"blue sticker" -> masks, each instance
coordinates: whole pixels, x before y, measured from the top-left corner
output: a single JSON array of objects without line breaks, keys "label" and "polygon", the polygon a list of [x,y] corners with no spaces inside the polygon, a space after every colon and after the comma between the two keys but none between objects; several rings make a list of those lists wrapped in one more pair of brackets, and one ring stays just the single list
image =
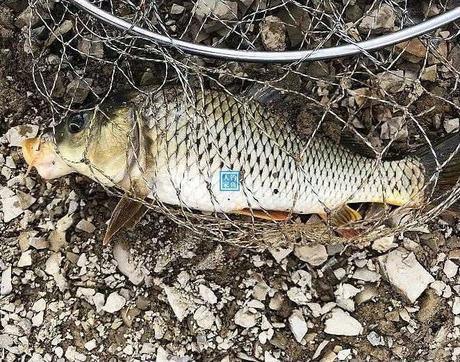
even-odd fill
[{"label": "blue sticker", "polygon": [[240,172],[238,171],[220,171],[220,191],[239,191],[240,189]]}]

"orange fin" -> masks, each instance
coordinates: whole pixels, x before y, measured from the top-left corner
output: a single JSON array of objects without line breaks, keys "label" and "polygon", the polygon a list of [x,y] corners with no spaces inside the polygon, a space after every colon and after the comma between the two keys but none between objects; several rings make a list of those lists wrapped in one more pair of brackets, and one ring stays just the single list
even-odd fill
[{"label": "orange fin", "polygon": [[288,212],[280,211],[259,210],[247,208],[239,210],[233,212],[235,213],[235,214],[247,216],[253,216],[253,217],[265,220],[274,221],[284,221],[288,220],[291,216],[292,214]]},{"label": "orange fin", "polygon": [[103,240],[103,245],[107,245],[110,241],[114,235],[124,228],[129,229],[133,228],[140,220],[144,215],[146,213],[147,209],[143,203],[139,201],[131,199],[125,194],[120,200],[113,211]]}]

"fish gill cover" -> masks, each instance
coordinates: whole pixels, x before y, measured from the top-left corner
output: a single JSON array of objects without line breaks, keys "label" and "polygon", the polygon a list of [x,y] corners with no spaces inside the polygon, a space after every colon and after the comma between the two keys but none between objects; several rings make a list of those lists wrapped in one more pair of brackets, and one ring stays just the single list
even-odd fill
[{"label": "fish gill cover", "polygon": [[[456,36],[459,28],[453,24],[424,36],[370,53],[326,61],[261,64],[212,59],[187,54],[175,47],[166,47],[115,28],[81,10],[68,1],[30,1],[31,8],[19,18],[29,28],[26,49],[34,58],[33,79],[41,94],[48,100],[52,113],[49,125],[57,125],[54,139],[59,143],[62,125],[79,132],[78,115],[85,115],[87,131],[80,160],[69,160],[68,148],[56,149],[65,162],[79,162],[89,167],[95,178],[120,197],[136,199],[152,210],[166,215],[196,238],[209,238],[249,247],[310,242],[368,242],[385,235],[413,229],[456,205],[460,192],[458,177],[458,153],[460,48]],[[225,1],[196,0],[192,2],[118,0],[94,2],[97,6],[142,28],[173,38],[218,48],[282,52],[296,50],[317,49],[355,43],[400,30],[422,22],[452,8],[449,1],[435,1],[426,6],[411,6],[399,1],[375,1],[363,6],[364,2],[263,0]],[[132,185],[121,187],[116,163],[109,167],[103,165],[120,156],[126,164],[137,161],[137,179],[144,187],[142,192]],[[103,127],[122,128],[120,119],[132,120],[128,138],[104,138]]]}]

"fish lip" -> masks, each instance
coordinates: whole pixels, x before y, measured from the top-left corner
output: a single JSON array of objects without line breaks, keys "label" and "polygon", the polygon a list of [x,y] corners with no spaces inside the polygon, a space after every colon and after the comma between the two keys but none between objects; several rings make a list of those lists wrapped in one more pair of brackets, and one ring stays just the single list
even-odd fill
[{"label": "fish lip", "polygon": [[28,174],[32,168],[36,168],[41,177],[47,180],[56,178],[74,172],[72,168],[66,164],[64,160],[57,154],[54,143],[50,141],[49,137],[45,133],[42,137],[27,139],[21,142],[23,155],[25,160],[29,166],[26,174]]}]

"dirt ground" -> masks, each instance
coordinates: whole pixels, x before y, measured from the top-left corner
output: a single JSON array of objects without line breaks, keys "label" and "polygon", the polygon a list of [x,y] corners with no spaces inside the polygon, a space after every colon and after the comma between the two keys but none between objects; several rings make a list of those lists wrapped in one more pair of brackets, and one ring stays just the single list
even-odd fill
[{"label": "dirt ground", "polygon": [[[353,360],[460,361],[460,225],[458,216],[447,213],[429,224],[393,237],[383,238],[366,247],[340,245],[256,251],[221,243],[200,241],[163,215],[149,212],[133,231],[121,232],[106,248],[101,244],[106,224],[118,200],[111,192],[82,176],[72,175],[48,183],[33,171],[29,175],[16,140],[27,135],[34,135],[49,125],[51,117],[50,107],[37,89],[32,77],[33,58],[24,51],[27,36],[17,20],[26,3],[8,1],[0,6],[0,200],[0,272],[1,276],[0,317],[0,360],[5,361],[226,361],[340,361]],[[458,114],[456,90],[450,94],[451,105],[427,94],[423,104],[417,101],[415,106],[442,115],[442,121]],[[448,79],[427,86],[433,93],[450,93]],[[451,61],[455,46],[455,39],[448,44]],[[432,128],[433,135],[442,132]]]}]

